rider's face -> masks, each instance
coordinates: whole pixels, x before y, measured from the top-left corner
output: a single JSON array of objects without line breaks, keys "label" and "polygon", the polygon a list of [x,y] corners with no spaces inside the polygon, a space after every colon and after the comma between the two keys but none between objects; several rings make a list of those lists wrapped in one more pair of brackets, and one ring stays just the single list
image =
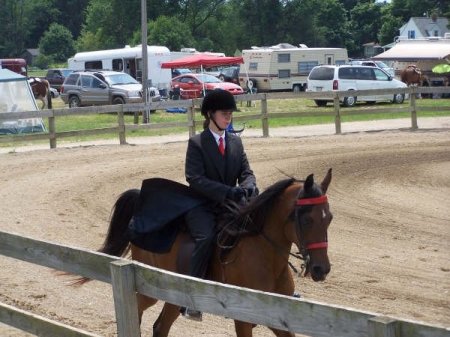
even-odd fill
[{"label": "rider's face", "polygon": [[[226,129],[231,122],[232,118],[233,110],[217,110],[213,115],[213,117],[218,126],[223,129]],[[210,127],[212,126],[215,131],[219,131],[212,121],[210,123]]]}]

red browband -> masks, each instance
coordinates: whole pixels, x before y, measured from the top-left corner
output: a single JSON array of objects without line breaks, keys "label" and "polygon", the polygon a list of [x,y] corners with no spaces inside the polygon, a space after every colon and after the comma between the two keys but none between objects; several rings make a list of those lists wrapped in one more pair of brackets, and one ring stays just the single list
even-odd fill
[{"label": "red browband", "polygon": [[328,246],[328,242],[319,242],[315,243],[307,244],[306,249],[311,250],[316,249],[327,248]]},{"label": "red browband", "polygon": [[323,196],[312,198],[310,198],[298,199],[296,204],[300,206],[305,205],[314,205],[326,203],[328,201],[326,195],[323,195]]}]

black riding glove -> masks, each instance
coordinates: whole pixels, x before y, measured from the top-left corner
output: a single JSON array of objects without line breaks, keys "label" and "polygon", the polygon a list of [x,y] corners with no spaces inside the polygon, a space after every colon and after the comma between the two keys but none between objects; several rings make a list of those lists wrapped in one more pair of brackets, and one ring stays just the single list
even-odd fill
[{"label": "black riding glove", "polygon": [[242,188],[238,186],[234,187],[231,187],[228,191],[226,195],[227,198],[232,200],[236,202],[240,202],[243,197],[245,197],[246,193],[246,191]]},{"label": "black riding glove", "polygon": [[255,186],[253,186],[245,189],[246,193],[247,199],[251,199],[259,195],[259,191],[257,187]]}]

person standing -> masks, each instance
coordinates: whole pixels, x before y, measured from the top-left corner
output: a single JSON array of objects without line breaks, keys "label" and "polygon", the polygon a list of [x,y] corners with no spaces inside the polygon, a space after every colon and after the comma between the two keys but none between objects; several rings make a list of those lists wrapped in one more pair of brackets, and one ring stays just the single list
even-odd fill
[{"label": "person standing", "polygon": [[[210,92],[204,98],[201,109],[201,113],[205,118],[203,131],[189,139],[186,155],[185,174],[187,182],[192,189],[206,198],[208,202],[194,208],[186,213],[185,218],[188,229],[194,240],[195,244],[191,259],[190,270],[190,276],[205,278],[208,264],[214,248],[214,241],[216,234],[215,210],[227,199],[239,203],[257,195],[256,179],[251,169],[240,137],[226,130],[231,122],[233,112],[237,109],[233,95],[227,91],[218,89]],[[202,314],[197,310],[182,307],[180,312],[186,317],[196,320],[201,320]]]}]

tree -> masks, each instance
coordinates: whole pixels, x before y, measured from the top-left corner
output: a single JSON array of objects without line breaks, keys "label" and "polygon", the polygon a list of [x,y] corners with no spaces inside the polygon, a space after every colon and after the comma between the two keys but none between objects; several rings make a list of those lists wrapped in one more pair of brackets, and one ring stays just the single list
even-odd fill
[{"label": "tree", "polygon": [[50,26],[48,31],[44,33],[44,34],[39,43],[39,49],[41,53],[45,55],[50,57],[55,61],[66,61],[68,57],[72,56],[75,51],[73,38],[69,30],[65,27],[61,25],[55,23]]},{"label": "tree", "polygon": [[[184,47],[194,47],[195,41],[191,34],[188,26],[174,17],[161,16],[154,21],[148,21],[148,28],[147,39],[149,45],[160,45],[165,46],[171,50],[179,50]],[[141,30],[139,29],[134,33],[132,40],[132,44],[141,44]]]},{"label": "tree", "polygon": [[247,47],[254,45],[262,46],[272,45],[281,42],[290,42],[285,40],[285,32],[280,24],[280,20],[283,16],[283,8],[280,1],[270,0],[247,0],[241,1],[237,0],[235,3],[236,13],[242,22],[242,29],[241,34],[245,34]]},{"label": "tree", "polygon": [[0,57],[4,58],[11,57],[18,57],[21,52],[25,49],[25,38],[28,26],[25,8],[24,0],[2,0],[0,3],[0,15],[2,22],[0,25]]},{"label": "tree", "polygon": [[346,12],[342,4],[335,0],[311,0],[307,1],[297,0],[288,2],[283,11],[283,29],[289,38],[291,44],[297,45],[300,43],[306,44],[310,47],[344,47],[347,34],[348,25],[346,16]]},{"label": "tree", "polygon": [[399,35],[399,29],[403,24],[402,19],[398,17],[394,17],[391,13],[390,7],[382,10],[382,25],[378,33],[378,38],[381,45],[385,45],[393,42],[395,38]]},{"label": "tree", "polygon": [[362,56],[363,52],[363,44],[371,42],[378,42],[378,38],[377,34],[382,25],[381,18],[381,7],[374,3],[358,3],[350,12],[351,21],[350,24],[350,32],[355,45],[349,46],[349,53],[354,56]]}]

